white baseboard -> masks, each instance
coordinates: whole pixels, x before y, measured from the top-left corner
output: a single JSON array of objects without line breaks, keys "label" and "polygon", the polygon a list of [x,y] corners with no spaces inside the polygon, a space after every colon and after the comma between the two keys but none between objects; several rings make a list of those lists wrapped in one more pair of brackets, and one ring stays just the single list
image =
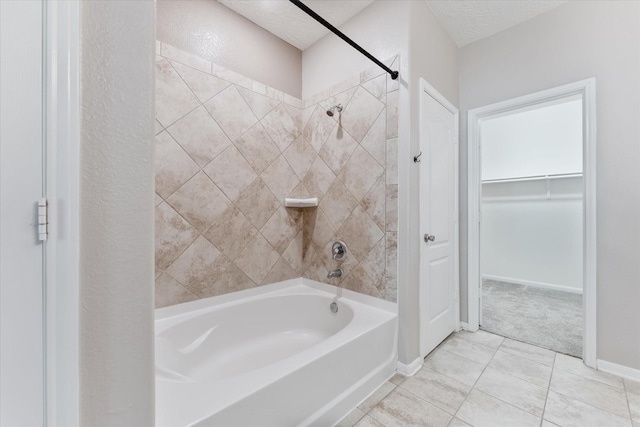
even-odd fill
[{"label": "white baseboard", "polygon": [[483,274],[482,279],[498,281],[502,282],[511,283],[535,287],[560,291],[578,294],[583,294],[583,289],[567,286],[547,283],[541,282],[524,280],[513,278],[491,275]]},{"label": "white baseboard", "polygon": [[463,322],[461,321],[459,322],[460,328],[460,330],[469,330],[469,327],[467,322]]},{"label": "white baseboard", "polygon": [[640,369],[637,369],[602,360],[598,359],[597,362],[597,369],[601,371],[615,375],[638,382],[640,382]]},{"label": "white baseboard", "polygon": [[405,377],[409,377],[415,375],[422,366],[425,360],[421,357],[418,357],[413,361],[409,364],[405,364],[399,361],[397,363],[397,372]]}]

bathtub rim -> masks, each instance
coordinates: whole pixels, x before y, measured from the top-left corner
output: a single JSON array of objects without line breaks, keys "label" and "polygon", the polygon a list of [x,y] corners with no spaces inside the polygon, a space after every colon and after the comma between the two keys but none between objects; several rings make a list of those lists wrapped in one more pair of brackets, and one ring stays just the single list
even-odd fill
[{"label": "bathtub rim", "polygon": [[161,308],[155,309],[155,322],[173,317],[177,317],[188,314],[194,314],[202,310],[210,310],[214,308],[221,308],[222,306],[239,304],[251,300],[263,298],[271,295],[275,296],[279,293],[301,285],[311,289],[329,294],[335,298],[346,299],[372,307],[397,315],[398,311],[397,303],[392,302],[332,285],[300,277],[270,284],[200,299]]}]

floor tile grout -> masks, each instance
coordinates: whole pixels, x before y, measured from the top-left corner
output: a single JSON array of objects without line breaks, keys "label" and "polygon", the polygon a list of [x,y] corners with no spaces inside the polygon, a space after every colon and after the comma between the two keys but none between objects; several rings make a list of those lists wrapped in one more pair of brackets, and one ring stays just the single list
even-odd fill
[{"label": "floor tile grout", "polygon": [[[580,404],[606,414],[622,419],[627,420],[633,425],[633,419],[627,384],[623,381],[622,389],[603,382],[557,366],[559,352],[553,352],[553,360],[551,365],[544,364],[526,357],[506,351],[509,356],[519,358],[534,363],[551,368],[551,372],[546,383],[546,388],[523,378],[518,377],[506,372],[501,372],[508,377],[525,382],[531,385],[545,389],[544,402],[540,416],[527,409],[522,408],[478,388],[478,384],[500,350],[504,350],[505,338],[501,341],[500,345],[494,348],[478,342],[474,340],[470,340],[456,334],[452,334],[440,344],[425,358],[425,362],[438,350],[453,354],[473,363],[483,365],[482,370],[472,385],[463,382],[431,367],[423,365],[420,370],[429,370],[448,379],[469,387],[462,401],[453,414],[436,403],[406,388],[405,384],[412,378],[407,376],[399,385],[388,381],[393,387],[390,391],[366,412],[358,406],[363,415],[353,424],[354,426],[361,422],[368,416],[384,426],[384,422],[371,414],[374,408],[378,407],[393,393],[399,388],[405,393],[416,398],[418,402],[424,402],[450,417],[447,426],[457,419],[473,426],[472,424],[457,416],[467,402],[471,393],[475,390],[518,411],[523,412],[539,419],[540,426],[546,421],[552,423],[546,419],[549,400],[549,396],[551,391]],[[595,382],[615,390],[621,390],[624,394],[627,409],[629,416],[628,418],[622,416],[609,410],[598,407],[573,396],[568,396],[551,388],[553,377],[557,370],[577,377],[583,380]],[[468,342],[481,345],[494,353],[486,363],[480,363],[456,353],[441,348],[447,341],[456,336]]]}]

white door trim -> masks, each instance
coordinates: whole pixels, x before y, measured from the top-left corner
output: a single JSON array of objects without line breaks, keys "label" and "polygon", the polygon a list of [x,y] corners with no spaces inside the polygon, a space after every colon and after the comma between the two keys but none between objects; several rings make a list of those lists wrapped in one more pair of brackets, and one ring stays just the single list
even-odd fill
[{"label": "white door trim", "polygon": [[45,314],[46,342],[46,422],[48,426],[80,426],[79,413],[79,219],[80,121],[80,26],[79,1],[63,2],[45,2],[45,71],[46,187],[45,191],[49,204],[49,237],[46,248],[45,278],[46,284],[46,310]]},{"label": "white door trim", "polygon": [[480,274],[479,255],[480,231],[480,167],[479,124],[482,119],[509,111],[572,95],[581,95],[583,100],[583,148],[584,204],[583,208],[584,228],[584,255],[583,259],[584,281],[584,324],[583,355],[584,363],[591,367],[596,368],[596,183],[596,128],[595,77],[486,106],[473,109],[468,111],[468,279],[468,329],[474,331],[479,329],[479,296]]},{"label": "white door trim", "polygon": [[[454,289],[456,297],[455,300],[455,316],[456,322],[455,329],[460,331],[460,304],[459,297],[460,293],[459,274],[459,110],[451,103],[439,92],[424,79],[420,77],[419,82],[420,98],[419,117],[422,117],[422,98],[425,94],[429,95],[454,115],[455,121],[454,129],[455,129],[454,169],[454,185],[455,191],[454,198],[455,202],[454,209],[454,234],[453,238],[454,246]],[[423,128],[424,124],[420,121],[419,135],[424,135],[425,130]]]}]

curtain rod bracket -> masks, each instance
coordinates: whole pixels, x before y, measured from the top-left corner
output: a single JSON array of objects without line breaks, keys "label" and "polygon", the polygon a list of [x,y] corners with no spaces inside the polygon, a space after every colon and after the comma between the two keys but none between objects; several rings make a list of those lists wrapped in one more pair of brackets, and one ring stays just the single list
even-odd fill
[{"label": "curtain rod bracket", "polygon": [[347,36],[323,18],[299,0],[288,0],[328,29],[376,64],[390,74],[392,80],[396,80],[399,76],[399,72],[392,70]]}]

